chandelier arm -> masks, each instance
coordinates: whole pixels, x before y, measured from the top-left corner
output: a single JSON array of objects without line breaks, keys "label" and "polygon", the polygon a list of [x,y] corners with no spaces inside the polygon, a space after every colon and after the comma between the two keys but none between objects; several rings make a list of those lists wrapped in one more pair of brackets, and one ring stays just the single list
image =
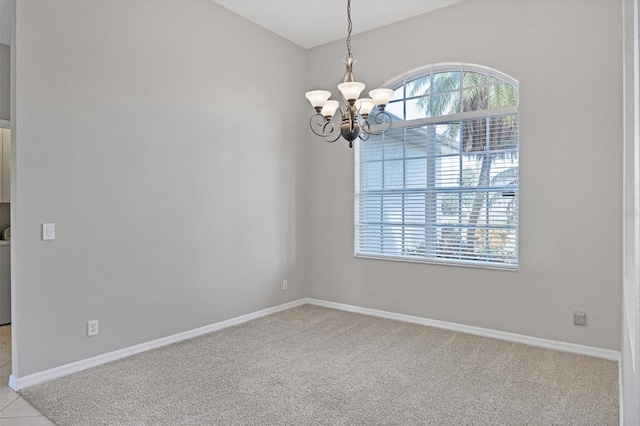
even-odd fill
[{"label": "chandelier arm", "polygon": [[[310,127],[314,134],[324,138],[326,142],[333,143],[337,141],[341,137],[341,133],[336,131],[337,129],[335,125],[332,120],[327,121],[325,117],[319,113],[312,116],[310,120]],[[313,126],[314,124],[319,127],[322,126],[322,133],[315,130]],[[318,123],[318,118],[321,118],[322,123]],[[317,121],[314,123],[314,119]]]},{"label": "chandelier arm", "polygon": [[348,115],[349,119],[350,129],[352,132],[354,129],[356,124],[359,125],[361,124],[359,119],[357,119],[361,116],[359,115],[355,105],[351,106],[347,105],[348,111]]},{"label": "chandelier arm", "polygon": [[[382,124],[386,122],[388,117],[388,123],[391,124],[392,120],[392,118],[388,112],[384,111],[379,111],[374,117],[375,123],[378,124]],[[381,119],[379,118],[382,117]]]},{"label": "chandelier arm", "polygon": [[329,143],[333,143],[337,141],[337,140],[341,138],[341,134],[339,132],[336,137],[333,139],[329,139],[329,136],[331,135],[324,136],[325,141]]},{"label": "chandelier arm", "polygon": [[[332,121],[327,121],[324,116],[322,116],[319,112],[311,117],[309,122],[312,132],[318,136],[323,137],[331,136],[331,135],[335,130],[335,126]],[[314,129],[314,124],[319,127],[322,126],[322,133],[320,133]],[[330,129],[327,133],[327,128],[330,124]],[[318,121],[319,117],[322,121],[320,124]]]},{"label": "chandelier arm", "polygon": [[[341,136],[341,132],[337,132],[336,136],[334,139],[330,139],[330,136],[335,133],[336,128],[332,120],[331,120],[327,122],[323,128],[324,135],[323,136],[326,142],[333,143],[337,141]],[[325,132],[326,127],[329,126],[329,124],[331,129],[329,132]]]},{"label": "chandelier arm", "polygon": [[[370,124],[365,120],[366,126],[362,126],[363,130],[369,135],[379,136],[387,132],[390,128],[392,123],[392,119],[390,115],[385,111],[381,111],[374,116],[374,120],[376,124],[388,124],[382,131],[376,132],[370,131]],[[381,115],[382,119],[379,119]],[[388,118],[388,121],[385,119]]]},{"label": "chandelier arm", "polygon": [[391,125],[391,123],[388,123],[388,126],[383,130],[378,132],[374,132],[370,131],[371,132],[365,132],[369,135],[374,136],[378,136],[386,133],[389,129]]},{"label": "chandelier arm", "polygon": [[[331,134],[335,131],[335,125],[334,125],[332,120],[328,121],[327,121],[323,127],[323,134],[327,136]],[[328,126],[330,126],[330,130],[327,132],[326,130]]]},{"label": "chandelier arm", "polygon": [[366,121],[362,121],[361,126],[362,132],[360,133],[358,137],[363,141],[367,141],[371,135],[370,128],[370,124]]},{"label": "chandelier arm", "polygon": [[362,117],[358,109],[358,113],[354,116],[357,123],[361,128],[361,130],[363,130],[366,132],[368,132],[369,124],[366,119]]}]

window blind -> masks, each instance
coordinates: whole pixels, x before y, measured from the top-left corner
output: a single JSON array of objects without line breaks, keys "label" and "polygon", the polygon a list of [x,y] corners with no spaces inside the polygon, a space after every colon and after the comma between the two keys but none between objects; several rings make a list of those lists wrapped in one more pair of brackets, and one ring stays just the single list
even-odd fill
[{"label": "window blind", "polygon": [[360,144],[356,162],[356,255],[419,261],[426,261],[517,268],[518,253],[518,113],[500,114],[488,110],[485,117],[457,120],[446,117],[433,119],[427,124],[412,125],[411,121],[406,121],[382,135],[372,137]]}]

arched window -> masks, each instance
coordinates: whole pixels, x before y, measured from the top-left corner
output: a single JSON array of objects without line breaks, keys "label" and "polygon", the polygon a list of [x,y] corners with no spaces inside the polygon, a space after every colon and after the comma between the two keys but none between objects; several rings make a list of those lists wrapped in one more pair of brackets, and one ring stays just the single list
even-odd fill
[{"label": "arched window", "polygon": [[395,94],[387,109],[395,121],[388,132],[359,143],[356,148],[355,256],[515,269],[518,264],[518,171],[519,149],[518,114],[518,82],[494,70],[479,66],[462,64],[441,64],[427,67],[400,77],[386,86],[394,89]]}]

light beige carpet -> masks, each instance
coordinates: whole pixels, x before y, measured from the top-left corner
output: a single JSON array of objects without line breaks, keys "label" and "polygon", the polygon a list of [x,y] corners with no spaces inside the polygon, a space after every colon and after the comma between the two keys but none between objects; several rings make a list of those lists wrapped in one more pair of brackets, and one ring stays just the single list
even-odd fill
[{"label": "light beige carpet", "polygon": [[137,355],[26,389],[21,395],[58,425],[459,425],[618,425],[617,363],[599,359],[318,307],[305,305],[234,327]]}]

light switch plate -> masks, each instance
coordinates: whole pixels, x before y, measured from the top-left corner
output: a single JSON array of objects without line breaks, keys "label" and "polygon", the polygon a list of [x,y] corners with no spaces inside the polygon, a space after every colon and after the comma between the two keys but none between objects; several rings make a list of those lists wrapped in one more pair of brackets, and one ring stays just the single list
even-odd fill
[{"label": "light switch plate", "polygon": [[99,333],[99,322],[96,318],[96,320],[91,320],[87,322],[87,336],[91,336],[98,335]]},{"label": "light switch plate", "polygon": [[42,239],[45,240],[55,240],[55,224],[53,223],[44,223],[42,226]]}]

